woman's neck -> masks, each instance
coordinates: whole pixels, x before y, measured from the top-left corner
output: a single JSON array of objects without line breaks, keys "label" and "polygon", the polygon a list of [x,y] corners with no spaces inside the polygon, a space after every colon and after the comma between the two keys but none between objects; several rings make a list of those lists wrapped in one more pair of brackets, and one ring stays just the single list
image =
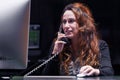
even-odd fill
[{"label": "woman's neck", "polygon": [[79,52],[80,48],[79,50],[79,45],[78,38],[74,38],[73,40],[72,38],[71,44],[72,42],[71,46],[73,54],[71,55],[75,56],[78,56]]}]

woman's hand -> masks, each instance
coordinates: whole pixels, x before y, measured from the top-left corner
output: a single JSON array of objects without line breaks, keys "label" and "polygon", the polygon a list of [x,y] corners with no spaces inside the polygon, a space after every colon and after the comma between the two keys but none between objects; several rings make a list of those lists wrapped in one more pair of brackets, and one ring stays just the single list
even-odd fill
[{"label": "woman's hand", "polygon": [[87,65],[82,67],[81,68],[79,73],[81,74],[81,73],[86,75],[87,76],[91,76],[96,75],[96,76],[100,74],[100,73],[99,69],[96,69],[91,66]]},{"label": "woman's hand", "polygon": [[60,53],[63,49],[63,48],[66,43],[67,42],[62,41],[61,38],[66,37],[65,34],[61,33],[58,32],[58,36],[56,42],[55,40],[54,48],[52,54]]}]

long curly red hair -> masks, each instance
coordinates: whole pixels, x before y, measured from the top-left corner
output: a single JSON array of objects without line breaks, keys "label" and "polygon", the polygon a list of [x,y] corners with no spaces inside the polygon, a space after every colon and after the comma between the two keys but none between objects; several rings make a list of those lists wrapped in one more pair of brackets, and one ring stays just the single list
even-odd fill
[{"label": "long curly red hair", "polygon": [[[98,61],[99,51],[98,40],[99,40],[97,32],[95,27],[95,23],[89,8],[83,4],[81,3],[72,3],[74,4],[70,4],[65,7],[63,11],[63,14],[66,10],[70,10],[75,14],[77,21],[77,22],[79,25],[79,48],[80,48],[78,60],[79,60],[81,66],[88,65],[92,66],[93,67],[98,67],[99,65],[99,59]],[[65,46],[63,50],[59,56],[61,63],[61,67],[63,67],[66,73],[67,75],[68,73],[68,64],[70,63],[71,59],[72,50],[70,46]]]}]

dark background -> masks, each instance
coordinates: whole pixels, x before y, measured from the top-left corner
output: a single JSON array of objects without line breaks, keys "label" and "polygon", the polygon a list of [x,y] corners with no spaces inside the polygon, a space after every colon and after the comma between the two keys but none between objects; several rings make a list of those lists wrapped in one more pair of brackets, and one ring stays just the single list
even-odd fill
[{"label": "dark background", "polygon": [[[4,75],[16,75],[16,74],[20,75],[19,72],[20,71],[21,75],[22,75],[33,69],[35,67],[42,63],[47,58],[49,51],[50,46],[54,37],[58,30],[60,20],[60,16],[63,9],[66,5],[72,2],[82,2],[86,4],[91,10],[93,14],[93,16],[95,20],[97,25],[97,29],[98,31],[101,35],[102,39],[106,41],[107,42],[109,46],[111,59],[113,67],[115,71],[115,75],[120,75],[120,47],[119,49],[120,34],[119,13],[119,5],[120,1],[118,0],[31,0],[31,9],[30,24],[39,24],[40,26],[40,48],[38,49],[29,49],[29,57],[28,68],[24,70],[11,70],[9,72],[12,72],[8,74],[8,72],[6,69],[7,73],[3,71],[3,73],[0,73],[0,74]],[[37,70],[37,71],[32,74],[34,75],[41,75],[41,70],[42,72],[43,66],[42,68]]]}]

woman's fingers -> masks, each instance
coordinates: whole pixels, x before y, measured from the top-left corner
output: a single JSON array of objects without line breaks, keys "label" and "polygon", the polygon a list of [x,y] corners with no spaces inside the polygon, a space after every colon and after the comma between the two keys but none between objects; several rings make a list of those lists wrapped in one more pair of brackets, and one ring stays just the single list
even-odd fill
[{"label": "woman's fingers", "polygon": [[82,67],[81,66],[80,73],[84,74],[88,76],[97,75],[101,74],[100,73],[99,69],[96,69],[91,66],[87,65]]},{"label": "woman's fingers", "polygon": [[81,66],[80,73],[84,73],[88,68],[89,70],[89,66],[87,65],[82,67]]},{"label": "woman's fingers", "polygon": [[54,46],[53,53],[51,54],[60,53],[63,49],[63,48],[66,43],[67,42],[61,41],[56,41]]}]

